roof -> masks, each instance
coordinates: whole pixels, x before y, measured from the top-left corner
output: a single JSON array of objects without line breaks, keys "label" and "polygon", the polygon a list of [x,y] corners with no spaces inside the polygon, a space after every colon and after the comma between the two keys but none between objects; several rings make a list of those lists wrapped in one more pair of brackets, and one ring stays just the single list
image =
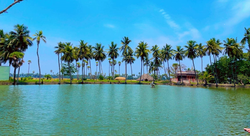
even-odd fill
[{"label": "roof", "polygon": [[182,73],[182,76],[195,76],[195,72],[193,71],[182,71],[180,74],[180,71],[178,71],[177,74],[177,76],[180,76],[181,74]]},{"label": "roof", "polygon": [[125,77],[116,77],[115,80],[125,80]]},{"label": "roof", "polygon": [[[141,76],[141,80],[145,81],[147,79],[149,81],[153,81],[154,80],[153,77],[152,77],[148,74],[144,74]],[[138,82],[140,80],[140,76],[137,80]]]}]

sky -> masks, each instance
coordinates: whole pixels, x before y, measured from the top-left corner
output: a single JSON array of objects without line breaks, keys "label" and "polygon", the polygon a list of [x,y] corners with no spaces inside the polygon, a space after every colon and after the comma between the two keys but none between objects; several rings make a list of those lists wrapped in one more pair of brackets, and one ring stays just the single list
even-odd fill
[{"label": "sky", "polygon": [[[146,0],[139,0],[135,1],[131,0],[124,1],[110,0],[90,0],[92,1],[80,0],[61,1],[57,0],[26,0],[14,6],[5,13],[0,15],[0,28],[7,32],[12,31],[15,24],[23,24],[28,27],[31,36],[38,31],[42,30],[47,39],[46,43],[41,43],[39,49],[40,59],[42,74],[50,74],[51,69],[54,73],[58,73],[58,67],[57,56],[54,52],[58,42],[71,42],[74,46],[78,46],[81,39],[89,44],[95,46],[97,42],[105,46],[106,51],[113,40],[120,48],[122,38],[126,36],[133,41],[128,45],[134,50],[140,41],[147,42],[150,48],[157,44],[161,49],[166,43],[172,45],[173,50],[178,46],[185,46],[188,40],[194,40],[205,45],[210,38],[220,39],[222,41],[228,38],[237,38],[239,43],[243,37],[245,32],[244,27],[249,28],[250,16],[250,0],[211,0],[207,1],[199,0],[194,0],[190,1],[182,0],[169,1],[163,0],[152,1]],[[21,68],[21,73],[28,73],[28,60],[31,60],[30,71],[34,71],[38,74],[38,66],[36,52],[37,46],[35,41],[33,45],[26,50],[24,60],[25,62]],[[138,58],[133,65],[133,74],[138,74],[140,71],[140,61]],[[5,8],[14,1],[12,0],[0,0],[0,10]],[[186,58],[180,62],[189,68],[193,67],[190,59]],[[195,59],[195,66],[197,70],[201,70],[201,58]],[[108,74],[108,62],[107,59],[102,63],[104,73]],[[208,64],[209,60],[208,55],[204,59],[204,67]],[[95,65],[95,60],[92,60],[92,68],[93,74],[96,69]],[[120,68],[122,74],[125,68],[123,62]],[[170,60],[170,65],[177,62],[174,60]],[[117,58],[117,62],[122,60],[121,56]],[[129,65],[127,74],[131,73]],[[115,69],[119,72],[118,64]],[[13,68],[11,68],[11,73],[13,73]],[[164,74],[163,69],[160,74]]]}]

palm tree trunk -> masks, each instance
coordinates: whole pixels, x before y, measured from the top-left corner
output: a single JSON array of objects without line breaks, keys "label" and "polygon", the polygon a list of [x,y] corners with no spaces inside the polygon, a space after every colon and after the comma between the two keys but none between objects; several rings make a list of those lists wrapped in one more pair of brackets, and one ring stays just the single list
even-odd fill
[{"label": "palm tree trunk", "polygon": [[101,63],[99,59],[99,76],[101,72]]},{"label": "palm tree trunk", "polygon": [[141,59],[141,74],[139,83],[141,83],[142,71],[142,57]]},{"label": "palm tree trunk", "polygon": [[[63,77],[63,72],[61,72],[62,74],[62,81],[63,79],[64,75]],[[61,60],[61,68],[62,66],[62,58]],[[60,59],[62,57],[62,53],[60,54],[61,56]],[[60,72],[60,71],[59,70],[59,72]]]},{"label": "palm tree trunk", "polygon": [[[113,72],[112,71],[113,81],[114,79],[114,62],[113,65],[112,63],[113,70],[112,68]],[[113,57],[112,61],[113,59],[113,63],[114,61],[114,59]]]},{"label": "palm tree trunk", "polygon": [[109,78],[110,76],[111,69],[110,66],[110,61],[109,63]]},{"label": "palm tree trunk", "polygon": [[39,75],[39,83],[40,85],[41,75],[40,63],[38,49],[39,51],[39,44],[37,44],[37,53],[38,61]]},{"label": "palm tree trunk", "polygon": [[211,56],[211,54],[209,54],[210,60],[210,65],[212,68],[213,73],[215,81],[216,81],[215,73],[214,69],[212,65]]},{"label": "palm tree trunk", "polygon": [[133,79],[133,75],[132,72],[133,74],[132,67],[132,63],[130,63],[131,69],[131,75]]},{"label": "palm tree trunk", "polygon": [[58,60],[59,72],[59,85],[61,83],[60,74],[60,64],[59,53],[58,55]]},{"label": "palm tree trunk", "polygon": [[181,81],[183,85],[182,73],[180,63],[180,59],[179,62],[179,67],[181,75]]},{"label": "palm tree trunk", "polygon": [[125,85],[127,82],[126,83],[127,78],[127,62],[125,60]]},{"label": "palm tree trunk", "polygon": [[69,72],[70,80],[70,84],[72,84],[71,71],[70,62],[68,62]]},{"label": "palm tree trunk", "polygon": [[16,78],[15,80],[16,76],[16,68],[14,66],[14,83],[12,84],[16,85]]},{"label": "palm tree trunk", "polygon": [[163,60],[164,72],[166,76],[166,73],[165,64]]},{"label": "palm tree trunk", "polygon": [[194,68],[195,75],[197,83],[198,86],[198,80],[196,72],[194,63],[194,59],[192,59],[193,64]]},{"label": "palm tree trunk", "polygon": [[171,83],[170,73],[169,64],[169,60],[167,60],[168,66],[168,71],[170,82]]},{"label": "palm tree trunk", "polygon": [[216,76],[216,87],[218,87],[218,74],[216,66],[216,59],[215,55],[213,55],[214,59],[215,70],[214,68]]},{"label": "palm tree trunk", "polygon": [[30,64],[28,64],[28,77],[29,75]]},{"label": "palm tree trunk", "polygon": [[232,74],[234,85],[235,88],[235,79],[233,71],[233,63],[231,58],[231,68]]},{"label": "palm tree trunk", "polygon": [[235,59],[235,77],[236,83],[238,83],[237,78],[237,70],[236,72],[237,68],[236,70],[237,66],[236,61]]},{"label": "palm tree trunk", "polygon": [[77,80],[79,80],[79,73],[77,65],[77,61],[76,60],[76,64],[77,76]]},{"label": "palm tree trunk", "polygon": [[203,60],[201,56],[201,70],[203,74]]},{"label": "palm tree trunk", "polygon": [[92,74],[91,63],[91,59],[89,60],[90,68],[90,74],[92,80]]},{"label": "palm tree trunk", "polygon": [[20,71],[20,67],[19,65],[18,70],[17,81],[17,85],[19,82],[19,77]]},{"label": "palm tree trunk", "polygon": [[119,66],[119,77],[120,75],[120,64]]},{"label": "palm tree trunk", "polygon": [[84,75],[83,68],[84,60],[82,60],[82,82],[83,84],[83,79]]}]

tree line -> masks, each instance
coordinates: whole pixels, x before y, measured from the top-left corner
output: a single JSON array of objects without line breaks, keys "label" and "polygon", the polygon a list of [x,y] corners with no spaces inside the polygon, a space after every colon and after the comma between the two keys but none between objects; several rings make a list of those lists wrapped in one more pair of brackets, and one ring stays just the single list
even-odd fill
[{"label": "tree line", "polygon": [[[221,81],[218,67],[219,57],[220,54],[226,55],[229,59],[232,75],[228,77],[235,81],[236,79],[236,74],[234,69],[237,67],[236,62],[241,61],[244,57],[243,49],[245,49],[244,45],[248,43],[247,54],[250,54],[250,28],[246,29],[243,39],[239,42],[237,42],[237,38],[228,38],[222,42],[218,39],[212,38],[204,45],[193,40],[188,41],[184,47],[180,46],[176,46],[174,50],[170,44],[166,44],[160,49],[158,45],[155,45],[150,49],[147,43],[143,41],[139,43],[134,51],[129,45],[132,41],[126,36],[122,38],[120,48],[116,43],[112,42],[106,52],[102,43],[96,43],[94,47],[83,40],[80,40],[79,45],[73,47],[72,43],[68,42],[63,43],[59,42],[54,51],[58,57],[59,83],[63,77],[62,67],[63,62],[67,63],[70,78],[72,76],[71,68],[73,68],[72,63],[75,62],[76,69],[82,67],[82,83],[87,73],[87,69],[90,69],[90,73],[92,73],[91,66],[91,61],[93,58],[96,62],[96,67],[99,66],[99,70],[95,72],[98,76],[103,75],[102,63],[107,57],[109,61],[109,75],[112,74],[112,78],[114,79],[115,68],[114,67],[117,63],[116,59],[117,59],[119,55],[122,56],[122,60],[125,64],[125,79],[127,79],[127,65],[131,65],[131,76],[132,74],[132,65],[135,61],[135,57],[141,61],[141,69],[140,75],[144,73],[142,69],[146,66],[148,72],[151,73],[158,74],[160,69],[162,68],[166,76],[171,80],[170,76],[176,76],[176,70],[180,71],[181,77],[181,81],[183,84],[181,61],[186,57],[190,59],[193,65],[196,80],[198,86],[198,74],[195,65],[195,58],[201,58],[201,76],[204,76],[203,67],[203,56],[209,56],[210,64],[206,69],[206,75],[211,78],[208,74],[212,74],[213,80],[217,85]],[[30,38],[28,29],[23,25],[16,25],[14,31],[4,34],[2,29],[0,32],[0,59],[1,63],[6,63],[7,61],[15,68],[14,73],[16,72],[16,68],[20,68],[22,64],[23,52],[30,46],[32,46],[32,41],[36,40],[37,44],[37,53],[39,69],[39,76],[41,73],[40,68],[38,51],[40,42],[42,39],[46,43],[46,39],[43,35],[42,30],[36,33],[34,38]],[[171,69],[169,65],[169,60],[174,60],[179,63],[174,65],[175,75],[171,74]],[[120,67],[121,63],[119,60],[119,76],[120,74]],[[77,77],[79,80],[79,74],[77,69]],[[165,67],[165,63],[167,63],[167,68]],[[72,77],[69,82],[72,83]],[[150,58],[150,53],[153,56]],[[38,81],[40,82],[40,76]]]}]

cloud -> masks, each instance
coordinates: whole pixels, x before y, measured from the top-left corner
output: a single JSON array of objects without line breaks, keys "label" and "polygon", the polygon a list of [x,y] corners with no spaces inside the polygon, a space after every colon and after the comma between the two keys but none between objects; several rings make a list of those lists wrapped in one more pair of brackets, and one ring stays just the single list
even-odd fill
[{"label": "cloud", "polygon": [[226,21],[223,24],[227,26],[232,26],[236,25],[241,22],[245,19],[249,18],[250,16],[250,2],[249,0],[245,0],[240,2],[236,1],[238,2],[234,5],[236,6],[233,6],[231,10],[232,14],[232,16]]},{"label": "cloud", "polygon": [[111,28],[115,28],[115,26],[111,24],[104,24],[104,27]]},{"label": "cloud", "polygon": [[161,13],[170,27],[176,29],[180,29],[180,26],[173,21],[170,16],[170,15],[165,12],[164,9],[161,9],[159,12]]}]

